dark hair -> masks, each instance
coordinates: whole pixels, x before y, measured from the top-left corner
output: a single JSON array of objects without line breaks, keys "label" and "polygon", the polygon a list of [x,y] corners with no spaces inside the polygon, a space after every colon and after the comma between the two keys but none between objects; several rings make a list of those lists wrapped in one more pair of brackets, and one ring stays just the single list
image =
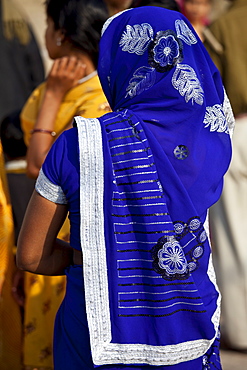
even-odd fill
[{"label": "dark hair", "polygon": [[150,6],[157,6],[166,8],[172,10],[176,11],[181,12],[181,10],[178,4],[175,0],[134,0],[131,5],[131,7]]},{"label": "dark hair", "polygon": [[1,123],[0,132],[1,140],[4,153],[8,160],[26,156],[27,148],[24,141],[23,134],[21,127],[20,118],[20,112],[19,110],[12,113],[4,118]]},{"label": "dark hair", "polygon": [[108,16],[107,8],[103,0],[46,0],[46,8],[47,16],[52,19],[56,30],[62,30],[66,38],[77,48],[88,55],[92,60],[96,68],[97,67],[98,55],[98,46],[101,34],[101,30],[104,23]]}]

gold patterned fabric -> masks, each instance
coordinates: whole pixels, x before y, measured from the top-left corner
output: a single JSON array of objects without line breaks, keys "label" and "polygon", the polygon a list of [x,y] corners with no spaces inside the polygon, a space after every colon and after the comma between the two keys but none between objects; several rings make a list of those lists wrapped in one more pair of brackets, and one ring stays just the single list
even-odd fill
[{"label": "gold patterned fabric", "polygon": [[[51,277],[25,273],[25,292],[26,296],[25,309],[24,334],[24,370],[49,370],[53,368],[52,344],[53,340],[53,332],[55,316],[64,296],[65,291],[66,281],[64,276],[57,276]],[[54,129],[58,135],[68,128],[75,115],[82,115],[87,118],[94,117],[99,117],[109,110],[107,101],[102,91],[97,75],[85,82],[78,85],[67,93],[61,105],[56,118]],[[44,82],[34,91],[26,103],[22,111],[21,116],[22,127],[26,144],[28,145],[30,140],[30,133],[35,123],[43,98],[46,84]],[[58,236],[61,239],[68,241],[69,235],[69,222],[67,218]]]},{"label": "gold patterned fabric", "polygon": [[12,214],[11,205],[9,201],[9,196],[7,187],[2,148],[0,143],[0,366],[1,370],[21,370],[21,315],[19,307],[13,298],[11,290],[12,286],[12,281],[13,275],[16,269],[14,261],[13,247],[14,243],[14,234]]},{"label": "gold patterned fabric", "polygon": [[44,368],[48,370],[53,368],[52,350],[53,332],[55,315],[59,307],[64,296],[65,286],[65,276],[57,276],[53,277],[37,275],[29,273],[26,273],[25,278],[25,291],[26,295],[25,310],[24,333],[24,361],[25,369],[39,369]]}]

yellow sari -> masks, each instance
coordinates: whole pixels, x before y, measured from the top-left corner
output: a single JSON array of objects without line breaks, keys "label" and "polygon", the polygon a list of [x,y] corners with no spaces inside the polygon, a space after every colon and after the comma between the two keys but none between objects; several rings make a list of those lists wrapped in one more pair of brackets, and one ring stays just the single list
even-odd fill
[{"label": "yellow sari", "polygon": [[[66,280],[64,276],[58,276],[50,277],[26,273],[25,280],[25,291],[26,295],[24,329],[24,370],[49,370],[53,369],[52,350],[54,318],[64,296]],[[70,90],[65,97],[61,105],[55,121],[54,131],[59,135],[66,129],[70,127],[74,116],[81,115],[87,118],[99,117],[108,111],[108,104],[101,88],[97,74],[91,78]],[[30,140],[30,132],[33,128],[41,105],[45,90],[45,82],[36,88],[26,103],[21,114],[21,120],[24,137],[27,147]],[[61,239],[68,240],[69,234],[69,223],[67,219],[58,236]]]},{"label": "yellow sari", "polygon": [[10,203],[4,167],[4,163],[1,142],[0,145],[0,366],[1,370],[21,370],[21,343],[22,329],[20,308],[13,298],[11,291],[12,287],[12,279],[16,269],[14,261],[14,255],[13,251],[14,241],[14,232],[12,214],[11,205]]},{"label": "yellow sari", "polygon": [[[55,121],[54,130],[58,135],[71,125],[74,116],[80,115],[86,118],[96,118],[101,116],[109,110],[107,101],[104,95],[97,75],[96,75],[85,82],[78,85],[69,91],[65,96],[58,113]],[[46,84],[45,82],[36,88],[27,101],[21,113],[21,124],[24,135],[24,141],[28,147],[31,135],[30,132],[33,128],[39,112],[45,91]]]}]

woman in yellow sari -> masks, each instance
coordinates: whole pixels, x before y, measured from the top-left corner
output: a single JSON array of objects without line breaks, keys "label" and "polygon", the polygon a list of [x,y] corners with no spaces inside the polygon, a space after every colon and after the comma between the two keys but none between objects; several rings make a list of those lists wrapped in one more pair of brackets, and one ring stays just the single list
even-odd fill
[{"label": "woman in yellow sari", "polygon": [[13,249],[14,243],[14,231],[11,206],[7,187],[6,174],[5,175],[2,147],[0,142],[0,366],[1,370],[21,370],[21,313],[18,305],[12,295],[12,280],[16,269],[14,261],[14,253]]},{"label": "woman in yellow sari", "polygon": [[[55,60],[47,80],[34,91],[26,103],[21,114],[22,127],[25,141],[28,147],[27,162],[27,173],[31,178],[36,178],[47,153],[55,139],[65,130],[71,127],[74,115],[81,115],[87,118],[103,115],[108,109],[108,105],[101,88],[97,73],[98,44],[100,37],[100,32],[107,15],[103,2],[99,1],[66,0],[59,4],[53,0],[47,0],[46,5],[47,17],[46,46],[50,57]],[[53,368],[52,353],[53,327],[55,315],[64,295],[65,287],[65,276],[43,276],[26,273],[25,280],[25,291],[26,295],[24,325],[24,370],[49,370]],[[59,237],[64,240],[69,241],[69,224],[67,219],[60,232]]]}]

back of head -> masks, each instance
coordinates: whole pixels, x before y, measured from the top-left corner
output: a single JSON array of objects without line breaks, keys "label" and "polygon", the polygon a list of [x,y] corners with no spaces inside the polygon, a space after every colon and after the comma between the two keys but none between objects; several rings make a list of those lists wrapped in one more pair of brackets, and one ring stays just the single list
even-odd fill
[{"label": "back of head", "polygon": [[[229,102],[225,94],[219,72],[209,56],[189,21],[180,13],[160,7],[145,6],[128,10],[108,20],[103,29],[103,33],[100,43],[100,51],[98,73],[103,90],[116,117],[121,123],[121,114],[124,119],[133,115],[146,131],[151,133],[150,138],[156,140],[165,152],[177,172],[181,174],[182,182],[191,190],[198,186],[199,192],[205,183],[203,178],[208,168],[214,165],[214,178],[218,184],[222,181],[222,173],[218,178],[218,169],[223,167],[226,172],[230,156],[230,135],[233,131],[234,121]],[[215,193],[210,192],[213,188],[210,183],[210,187],[203,194],[209,195],[208,205],[219,196]],[[208,206],[202,206],[201,198],[196,204],[197,212],[202,215]],[[186,163],[180,157],[181,151],[186,150]],[[212,150],[212,142],[216,147]],[[217,152],[217,164],[215,158]],[[221,183],[217,191],[221,189]]]},{"label": "back of head", "polygon": [[[214,66],[206,51],[188,20],[180,13],[161,7],[145,6],[128,10],[108,20],[103,29],[103,33],[100,43],[100,54],[98,72],[104,92],[113,110],[124,108],[136,110],[142,108],[142,113],[145,108],[145,115],[149,115],[153,102],[155,113],[158,104],[162,104],[163,109],[167,109],[166,116],[172,112],[179,111],[189,115],[197,110],[204,112],[206,101],[212,99],[212,90],[216,94],[215,101],[218,94],[211,74],[217,74]],[[190,78],[189,82],[183,91],[183,78]],[[219,83],[221,92],[221,99],[223,93],[222,84]],[[194,94],[189,93],[190,86]],[[182,107],[186,107],[186,113]],[[193,77],[196,82],[194,86]]]},{"label": "back of head", "polygon": [[46,0],[46,8],[47,16],[52,19],[56,30],[62,30],[66,39],[72,43],[77,48],[88,55],[92,60],[96,68],[97,65],[98,55],[98,44],[100,39],[101,31],[103,25],[108,16],[107,8],[103,0]]}]

